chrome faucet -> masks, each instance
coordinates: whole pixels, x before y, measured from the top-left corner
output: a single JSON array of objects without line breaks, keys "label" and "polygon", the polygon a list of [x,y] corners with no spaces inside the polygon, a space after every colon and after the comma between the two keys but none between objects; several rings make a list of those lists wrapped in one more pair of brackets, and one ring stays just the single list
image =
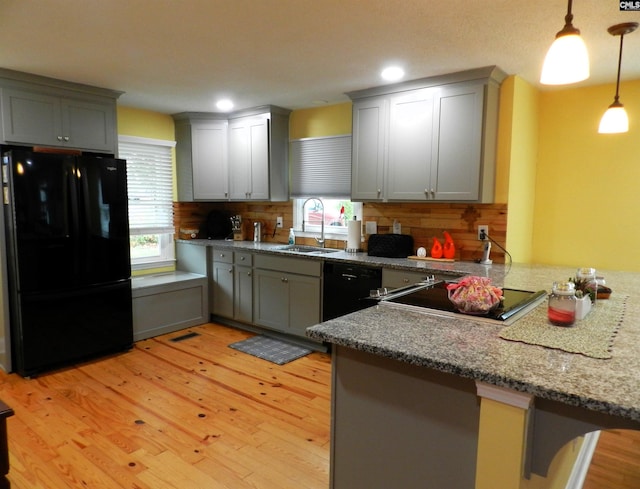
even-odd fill
[{"label": "chrome faucet", "polygon": [[305,232],[305,227],[304,212],[306,204],[310,201],[317,201],[321,206],[322,210],[321,233],[320,238],[315,238],[317,243],[324,248],[325,244],[324,226],[325,216],[325,211],[324,204],[320,198],[312,197],[305,200],[302,207],[302,231]]}]

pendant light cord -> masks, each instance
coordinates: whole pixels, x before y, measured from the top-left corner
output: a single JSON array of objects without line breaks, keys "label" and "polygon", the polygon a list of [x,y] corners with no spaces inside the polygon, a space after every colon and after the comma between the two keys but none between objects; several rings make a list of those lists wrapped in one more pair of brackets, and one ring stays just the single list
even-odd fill
[{"label": "pendant light cord", "polygon": [[618,68],[617,74],[616,91],[614,99],[614,103],[619,103],[619,87],[620,81],[621,65],[623,46],[623,42],[624,34],[620,34],[620,47],[619,51]]},{"label": "pendant light cord", "polygon": [[580,31],[573,26],[572,22],[573,18],[572,9],[572,0],[568,0],[568,4],[567,13],[565,17],[565,24],[563,28],[556,34],[556,38],[561,37],[567,35],[579,35]]},{"label": "pendant light cord", "polygon": [[565,17],[565,27],[568,26],[572,26],[573,15],[572,14],[572,0],[568,0],[568,6],[567,13]]}]

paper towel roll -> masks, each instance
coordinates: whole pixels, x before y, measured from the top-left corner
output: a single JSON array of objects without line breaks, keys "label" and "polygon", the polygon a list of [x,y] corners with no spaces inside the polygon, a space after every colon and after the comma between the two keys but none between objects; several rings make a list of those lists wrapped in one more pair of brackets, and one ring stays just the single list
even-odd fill
[{"label": "paper towel roll", "polygon": [[351,220],[347,222],[347,229],[348,232],[347,237],[347,251],[356,251],[360,249],[361,245],[361,240],[362,222],[358,220]]}]

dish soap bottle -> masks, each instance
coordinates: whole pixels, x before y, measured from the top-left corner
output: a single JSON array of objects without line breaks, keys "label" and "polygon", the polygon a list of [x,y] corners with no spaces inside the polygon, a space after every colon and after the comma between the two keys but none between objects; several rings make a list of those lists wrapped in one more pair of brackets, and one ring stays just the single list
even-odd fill
[{"label": "dish soap bottle", "polygon": [[291,228],[290,229],[288,240],[288,244],[290,245],[294,245],[295,243],[295,237],[294,230],[295,229]]}]

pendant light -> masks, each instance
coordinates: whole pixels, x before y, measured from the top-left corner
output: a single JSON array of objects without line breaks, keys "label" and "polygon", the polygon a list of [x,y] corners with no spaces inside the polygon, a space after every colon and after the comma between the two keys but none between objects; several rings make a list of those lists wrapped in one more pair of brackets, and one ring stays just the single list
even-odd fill
[{"label": "pendant light", "polygon": [[601,119],[598,131],[600,133],[621,133],[628,132],[628,117],[623,105],[619,100],[619,88],[624,35],[635,31],[639,23],[633,22],[614,25],[608,28],[608,32],[614,36],[620,36],[620,43],[616,87],[616,91],[614,101],[609,107]]},{"label": "pendant light", "polygon": [[545,58],[541,74],[540,83],[548,85],[561,85],[579,82],[589,77],[589,59],[586,46],[580,35],[580,31],[572,25],[572,0],[568,0],[568,7],[563,29],[559,31]]}]

